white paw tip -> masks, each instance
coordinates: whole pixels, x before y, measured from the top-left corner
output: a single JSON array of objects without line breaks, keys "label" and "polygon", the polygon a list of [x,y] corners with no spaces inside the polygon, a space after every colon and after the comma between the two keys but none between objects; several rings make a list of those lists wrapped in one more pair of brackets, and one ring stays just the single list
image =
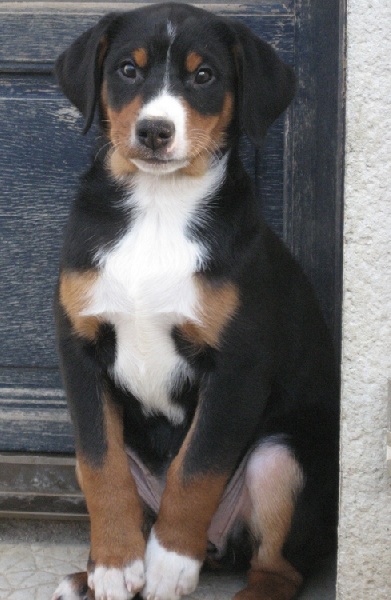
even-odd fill
[{"label": "white paw tip", "polygon": [[152,530],[148,544],[145,558],[146,564],[147,582],[145,592],[146,600],[177,600],[183,595],[191,593],[196,588],[202,563],[198,560],[192,558],[164,548],[159,542],[153,530]]},{"label": "white paw tip", "polygon": [[118,568],[108,567],[101,565],[97,566],[93,572],[88,575],[88,586],[95,591],[95,596],[96,600],[129,600],[144,587],[144,565],[142,559],[138,559],[123,568]]},{"label": "white paw tip", "polygon": [[125,568],[125,580],[128,591],[133,594],[139,592],[143,588],[145,583],[144,566],[142,559],[138,559]]}]

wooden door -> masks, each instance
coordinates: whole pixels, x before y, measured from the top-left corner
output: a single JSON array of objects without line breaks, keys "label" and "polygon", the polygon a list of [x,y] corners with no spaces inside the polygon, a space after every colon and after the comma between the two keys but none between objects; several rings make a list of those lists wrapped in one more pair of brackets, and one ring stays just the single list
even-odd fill
[{"label": "wooden door", "polygon": [[[38,3],[28,0],[23,3],[0,1],[0,149],[0,233],[1,237],[0,320],[0,450],[0,510],[11,510],[36,477],[58,487],[57,479],[63,477],[63,487],[67,490],[69,459],[65,456],[73,452],[73,438],[58,370],[53,327],[52,304],[63,227],[78,176],[87,167],[92,146],[93,132],[81,137],[82,119],[58,90],[52,72],[54,59],[76,36],[110,10],[128,10],[145,2],[110,3],[103,1],[64,2],[60,0]],[[343,4],[338,0],[248,0],[241,2],[193,2],[201,7],[242,20],[274,46],[284,60],[294,66],[298,79],[298,94],[288,112],[273,125],[261,150],[256,150],[244,139],[243,150],[247,167],[253,176],[262,212],[272,227],[288,244],[315,285],[324,312],[339,348],[340,329],[342,170],[342,50]],[[46,500],[33,510],[68,511]],[[1,500],[1,491],[7,492],[7,503]]]}]

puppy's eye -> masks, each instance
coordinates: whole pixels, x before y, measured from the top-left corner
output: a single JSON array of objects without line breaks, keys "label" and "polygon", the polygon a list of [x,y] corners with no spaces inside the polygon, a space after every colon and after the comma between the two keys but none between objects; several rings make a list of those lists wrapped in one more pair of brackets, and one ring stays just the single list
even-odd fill
[{"label": "puppy's eye", "polygon": [[213,72],[211,68],[207,66],[201,66],[196,73],[194,78],[194,82],[199,85],[202,85],[210,82],[213,78]]},{"label": "puppy's eye", "polygon": [[137,76],[137,70],[135,66],[131,61],[127,61],[120,66],[119,70],[122,76],[132,80],[135,80]]}]

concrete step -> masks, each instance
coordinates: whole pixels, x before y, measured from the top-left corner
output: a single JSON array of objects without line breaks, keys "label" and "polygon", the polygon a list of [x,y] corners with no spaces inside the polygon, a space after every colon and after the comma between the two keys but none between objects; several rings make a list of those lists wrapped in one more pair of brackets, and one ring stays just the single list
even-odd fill
[{"label": "concrete step", "polygon": [[[88,524],[84,522],[22,521],[5,520],[0,520],[0,600],[49,600],[58,582],[64,575],[85,569],[88,553]],[[201,576],[200,585],[193,594],[189,596],[189,600],[228,600],[245,585],[245,575],[206,573]],[[333,561],[329,561],[311,578],[297,600],[335,600],[335,570]]]}]

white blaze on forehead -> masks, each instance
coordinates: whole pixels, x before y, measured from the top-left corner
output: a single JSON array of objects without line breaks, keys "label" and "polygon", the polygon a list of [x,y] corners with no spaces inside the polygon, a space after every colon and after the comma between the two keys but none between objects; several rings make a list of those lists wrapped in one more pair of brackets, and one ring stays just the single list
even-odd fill
[{"label": "white blaze on forehead", "polygon": [[171,21],[167,21],[167,33],[170,40],[166,58],[166,65],[164,77],[164,87],[167,91],[169,87],[169,72],[171,61],[171,47],[174,41],[176,34],[176,30],[174,26]]},{"label": "white blaze on forehead", "polygon": [[169,93],[165,90],[163,90],[146,104],[142,108],[139,115],[139,119],[150,119],[155,118],[172,120],[179,127],[184,125],[186,116],[184,106],[179,98]]},{"label": "white blaze on forehead", "polygon": [[[176,160],[185,160],[187,153],[187,146],[186,125],[187,115],[185,107],[179,98],[169,92],[169,75],[171,60],[171,47],[174,41],[176,34],[176,29],[172,22],[168,19],[167,24],[167,33],[169,40],[169,45],[167,50],[165,71],[161,87],[157,95],[144,105],[138,116],[138,121],[145,119],[166,119],[172,122],[175,128],[175,133],[172,141],[170,145],[166,150],[169,158]],[[132,143],[135,144],[135,126],[132,132]]]},{"label": "white blaze on forehead", "polygon": [[167,33],[170,39],[170,45],[172,44],[175,38],[176,34],[176,29],[172,22],[169,19],[167,22]]}]

